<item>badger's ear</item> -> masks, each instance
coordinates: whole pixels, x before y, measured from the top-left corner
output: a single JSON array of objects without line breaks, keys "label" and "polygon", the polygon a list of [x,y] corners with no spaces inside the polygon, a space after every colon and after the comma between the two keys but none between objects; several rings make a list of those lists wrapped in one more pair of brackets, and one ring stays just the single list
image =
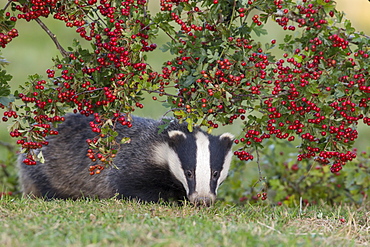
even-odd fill
[{"label": "badger's ear", "polygon": [[224,144],[227,149],[230,149],[233,143],[235,137],[231,134],[229,133],[225,133],[219,136],[220,141]]},{"label": "badger's ear", "polygon": [[181,137],[185,139],[186,138],[186,134],[184,132],[177,130],[171,130],[173,131],[169,131],[168,134],[171,139],[175,139],[176,138]]},{"label": "badger's ear", "polygon": [[182,142],[186,139],[186,134],[184,132],[177,130],[173,130],[168,132],[168,137],[169,135],[170,140],[169,142],[170,146],[174,146]]}]

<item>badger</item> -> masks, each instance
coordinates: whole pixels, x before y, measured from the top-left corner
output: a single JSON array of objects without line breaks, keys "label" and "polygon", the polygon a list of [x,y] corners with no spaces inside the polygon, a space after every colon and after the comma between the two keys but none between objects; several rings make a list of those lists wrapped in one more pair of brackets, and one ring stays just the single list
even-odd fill
[{"label": "badger", "polygon": [[23,194],[50,199],[75,199],[83,197],[108,198],[117,196],[123,199],[134,199],[145,202],[178,201],[189,200],[192,204],[209,206],[214,203],[219,186],[227,176],[232,156],[233,135],[226,133],[218,136],[210,135],[196,126],[191,133],[186,123],[180,123],[175,120],[171,120],[163,132],[158,129],[166,122],[140,117],[132,116],[132,128],[119,124],[116,129],[118,133],[117,140],[124,138],[129,138],[129,142],[122,144],[113,161],[116,167],[103,169],[100,174],[90,175],[89,168],[93,163],[86,155],[88,147],[86,140],[96,137],[89,124],[95,119],[79,114],[67,114],[64,122],[57,127],[59,135],[47,137],[49,144],[41,149],[45,161],[30,166],[23,163],[24,155],[20,155],[18,160],[20,183]]}]

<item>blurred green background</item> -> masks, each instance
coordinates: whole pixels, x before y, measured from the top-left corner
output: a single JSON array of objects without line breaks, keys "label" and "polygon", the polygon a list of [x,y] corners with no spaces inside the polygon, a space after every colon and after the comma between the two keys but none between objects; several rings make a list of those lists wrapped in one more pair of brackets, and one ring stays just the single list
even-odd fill
[{"label": "blurred green background", "polygon": [[[6,69],[13,77],[11,84],[13,90],[17,89],[19,85],[25,82],[29,74],[39,74],[46,78],[45,71],[53,65],[51,58],[59,54],[54,44],[44,31],[34,21],[28,22],[21,20],[16,24],[19,31],[19,37],[15,38],[5,49],[1,49],[2,54],[10,64]],[[345,12],[347,18],[351,20],[355,28],[370,35],[370,3],[366,0],[338,0],[337,5],[338,9]],[[71,45],[73,39],[80,37],[72,28],[65,28],[64,23],[51,18],[47,19],[42,19],[56,36],[62,45],[62,46],[67,47]],[[159,102],[154,102],[149,98],[143,102],[145,106],[142,110],[137,110],[135,114],[148,117],[157,118],[163,114],[166,110]],[[168,54],[164,54],[158,49],[149,54],[149,63],[153,65],[156,70],[160,70],[162,63],[168,60]],[[361,125],[359,128],[359,138],[355,146],[360,150],[364,150],[369,145],[367,136],[370,134],[370,128]],[[7,142],[15,142],[10,137],[7,128],[11,122],[6,123],[0,122],[0,141]],[[279,34],[280,29],[274,28],[276,24],[271,23],[268,36],[264,37],[265,40],[260,41],[267,42],[272,39],[277,39],[283,35]],[[221,128],[217,132],[229,131],[235,134],[238,134],[238,126]],[[158,11],[158,1],[150,1],[152,12]],[[156,42],[160,44],[166,41],[162,35]],[[0,150],[0,160],[5,158],[4,150]],[[0,0],[0,8],[4,7],[7,0]],[[0,112],[1,116],[3,112]]]}]

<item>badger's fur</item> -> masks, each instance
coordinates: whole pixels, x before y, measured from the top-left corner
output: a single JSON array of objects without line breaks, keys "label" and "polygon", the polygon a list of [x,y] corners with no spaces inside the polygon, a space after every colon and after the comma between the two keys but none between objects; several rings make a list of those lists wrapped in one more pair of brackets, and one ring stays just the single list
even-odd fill
[{"label": "badger's fur", "polygon": [[190,133],[186,124],[180,124],[173,119],[164,131],[160,132],[158,127],[165,122],[133,116],[131,128],[119,125],[117,130],[118,134],[117,141],[125,137],[130,138],[130,143],[122,144],[113,162],[118,168],[106,168],[99,174],[91,176],[88,170],[93,163],[86,155],[88,146],[85,140],[94,138],[97,134],[92,132],[89,124],[94,118],[77,114],[69,114],[58,128],[59,134],[48,138],[49,144],[41,149],[46,162],[31,166],[23,164],[24,155],[20,155],[18,163],[20,170],[20,183],[24,194],[47,198],[72,198],[89,197],[108,198],[117,195],[122,198],[128,198],[154,202],[161,200],[167,201],[171,199],[178,200],[188,199],[195,204],[209,205],[214,202],[218,188],[227,175],[232,155],[231,150],[233,135],[226,133],[220,136],[209,135],[197,127]]}]

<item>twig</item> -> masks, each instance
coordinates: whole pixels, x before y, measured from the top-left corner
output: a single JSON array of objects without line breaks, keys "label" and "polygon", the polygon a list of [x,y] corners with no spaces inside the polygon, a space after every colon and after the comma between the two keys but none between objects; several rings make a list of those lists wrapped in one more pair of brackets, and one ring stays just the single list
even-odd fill
[{"label": "twig", "polygon": [[151,25],[153,24],[157,26],[157,28],[161,29],[168,37],[171,37],[169,38],[175,42],[175,43],[179,42],[174,38],[172,37],[170,33],[167,32],[167,31],[160,27],[161,26],[157,23],[151,22],[153,23],[149,23],[147,26]]},{"label": "twig", "polygon": [[176,110],[182,110],[185,108],[171,108],[171,109],[165,112],[160,119],[160,121],[162,121],[168,113]]},{"label": "twig", "polygon": [[69,55],[69,54],[60,44],[57,39],[55,34],[52,33],[42,21],[38,18],[36,18],[35,21],[40,25],[42,29],[44,29],[49,36],[53,41],[55,44],[57,48],[61,53],[63,57],[68,57]]},{"label": "twig", "polygon": [[263,179],[260,165],[260,160],[259,151],[257,147],[255,151],[256,151],[257,159],[257,161],[259,176],[260,181]]},{"label": "twig", "polygon": [[5,11],[9,6],[13,0],[8,0],[8,1],[4,7],[3,10]]},{"label": "twig", "polygon": [[181,99],[185,98],[183,96],[171,94],[155,90],[140,89],[143,91],[150,93],[156,93],[161,94],[172,97],[179,98],[183,98]]},{"label": "twig", "polygon": [[95,88],[95,89],[84,91],[76,94],[75,97],[77,97],[82,94],[89,93],[97,91],[103,90],[103,88]]},{"label": "twig", "polygon": [[6,148],[11,151],[14,151],[15,149],[15,147],[9,143],[1,141],[0,142],[0,146],[2,146]]}]

